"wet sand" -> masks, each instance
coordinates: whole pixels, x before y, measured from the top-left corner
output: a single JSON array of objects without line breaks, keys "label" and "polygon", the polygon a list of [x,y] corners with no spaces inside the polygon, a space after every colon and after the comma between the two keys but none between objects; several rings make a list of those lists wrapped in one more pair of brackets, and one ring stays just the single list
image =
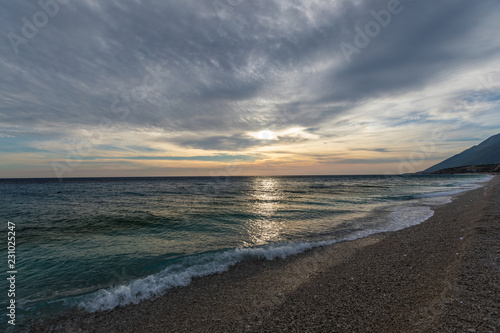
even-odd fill
[{"label": "wet sand", "polygon": [[197,279],[189,286],[172,290],[158,298],[100,313],[75,313],[31,327],[31,332],[318,332],[500,332],[500,177],[496,177],[484,187],[457,196],[452,203],[434,208],[435,216],[420,224],[403,230],[370,236],[366,238],[315,249],[284,260],[268,261],[264,260],[240,263],[225,273]]}]

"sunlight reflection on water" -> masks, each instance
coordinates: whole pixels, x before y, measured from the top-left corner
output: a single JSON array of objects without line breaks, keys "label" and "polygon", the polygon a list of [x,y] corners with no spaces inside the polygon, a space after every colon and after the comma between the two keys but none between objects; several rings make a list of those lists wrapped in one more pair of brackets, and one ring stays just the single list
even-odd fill
[{"label": "sunlight reflection on water", "polygon": [[255,199],[251,204],[250,210],[257,218],[246,220],[245,227],[250,237],[251,243],[245,242],[244,246],[253,245],[260,245],[268,243],[273,240],[278,238],[286,226],[284,222],[276,219],[275,214],[282,204],[283,193],[279,178],[268,178],[260,177],[254,179],[252,186],[254,192],[252,195]]}]

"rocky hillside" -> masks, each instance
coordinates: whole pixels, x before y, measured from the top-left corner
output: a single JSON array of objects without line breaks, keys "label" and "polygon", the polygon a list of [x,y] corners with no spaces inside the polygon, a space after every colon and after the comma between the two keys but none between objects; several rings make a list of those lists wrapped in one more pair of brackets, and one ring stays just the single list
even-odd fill
[{"label": "rocky hillside", "polygon": [[500,134],[498,134],[489,138],[478,145],[472,147],[429,168],[423,171],[426,173],[433,173],[441,170],[455,168],[470,166],[487,166],[500,164]]},{"label": "rocky hillside", "polygon": [[500,173],[500,164],[493,164],[491,165],[480,165],[460,167],[444,169],[437,171],[431,173],[435,174],[453,174],[476,173]]}]

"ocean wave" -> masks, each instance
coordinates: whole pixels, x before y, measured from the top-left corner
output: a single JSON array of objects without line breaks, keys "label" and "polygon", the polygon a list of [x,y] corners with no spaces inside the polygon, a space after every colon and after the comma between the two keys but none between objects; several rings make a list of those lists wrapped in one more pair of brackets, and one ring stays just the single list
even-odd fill
[{"label": "ocean wave", "polygon": [[185,258],[181,263],[170,266],[160,272],[141,279],[134,280],[128,284],[100,290],[93,294],[87,296],[77,304],[82,308],[91,312],[109,310],[132,303],[136,304],[142,300],[153,298],[161,295],[169,289],[189,285],[193,278],[222,273],[243,260],[256,259],[262,259],[273,260],[279,258],[283,259],[289,256],[298,254],[315,247],[329,245],[338,241],[328,241],[312,243],[301,243],[279,244],[253,248],[238,248],[216,253],[211,253]]},{"label": "ocean wave", "polygon": [[434,213],[429,206],[414,206],[412,207],[396,207],[389,215],[385,224],[375,228],[360,230],[340,239],[332,239],[314,242],[286,243],[249,248],[236,248],[222,252],[208,253],[186,258],[179,263],[170,266],[158,273],[131,282],[127,284],[100,290],[93,294],[87,296],[78,303],[79,307],[91,312],[111,310],[116,307],[133,303],[136,304],[143,300],[158,297],[170,289],[189,285],[194,278],[223,273],[236,264],[245,260],[258,259],[264,259],[268,260],[281,259],[304,252],[317,247],[332,245],[339,242],[360,239],[378,233],[403,229],[420,223],[431,217]]},{"label": "ocean wave", "polygon": [[493,176],[484,176],[473,182],[468,181],[468,182],[460,184],[454,184],[454,186],[458,186],[462,188],[446,191],[441,191],[437,192],[425,193],[415,195],[415,198],[424,199],[428,198],[447,197],[451,197],[461,193],[479,188],[483,186],[487,182],[493,178]]}]

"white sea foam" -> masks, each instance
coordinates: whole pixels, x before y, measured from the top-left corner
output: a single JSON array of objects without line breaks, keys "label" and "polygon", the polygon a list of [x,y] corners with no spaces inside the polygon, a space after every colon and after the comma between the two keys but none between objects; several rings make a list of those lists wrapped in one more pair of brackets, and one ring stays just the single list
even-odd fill
[{"label": "white sea foam", "polygon": [[402,229],[416,225],[421,223],[425,221],[434,215],[434,211],[428,206],[418,206],[416,207],[398,207],[393,210],[388,216],[389,224],[391,227],[388,231],[394,231]]},{"label": "white sea foam", "polygon": [[437,192],[420,194],[415,196],[417,198],[427,198],[444,197],[448,197],[459,194],[466,191],[470,190],[471,189],[468,188],[464,189],[448,191]]},{"label": "white sea foam", "polygon": [[329,241],[310,243],[300,243],[278,244],[255,248],[238,248],[217,253],[202,254],[195,257],[187,258],[182,263],[171,265],[159,273],[140,279],[135,280],[126,285],[122,285],[108,289],[103,289],[86,297],[79,305],[86,310],[94,312],[112,309],[116,307],[138,302],[142,300],[152,298],[161,295],[167,290],[176,287],[189,285],[193,278],[216,274],[226,271],[237,263],[247,259],[264,259],[271,260],[279,258],[283,259],[291,255],[295,255],[315,247],[332,244],[337,241]]},{"label": "white sea foam", "polygon": [[422,199],[422,203],[430,206],[445,204],[452,202],[452,197],[464,192],[476,189],[482,187],[489,181],[494,177],[489,175],[484,175],[474,181],[467,179],[462,185],[456,185],[460,188],[447,191],[434,192],[430,193],[425,193],[417,195],[416,194],[416,198]]}]

